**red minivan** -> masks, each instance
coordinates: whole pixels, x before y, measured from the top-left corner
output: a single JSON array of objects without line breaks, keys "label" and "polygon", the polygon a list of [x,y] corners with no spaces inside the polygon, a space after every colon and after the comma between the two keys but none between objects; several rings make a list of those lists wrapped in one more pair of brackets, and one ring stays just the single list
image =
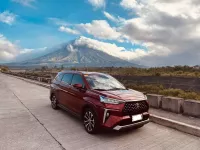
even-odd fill
[{"label": "red minivan", "polygon": [[103,127],[110,128],[115,130],[119,130],[127,128],[136,127],[136,128],[141,127],[145,124],[149,122],[149,112],[148,114],[149,107],[146,96],[142,93],[131,89],[128,89],[124,86],[118,81],[110,75],[101,73],[94,72],[72,71],[62,71],[64,72],[59,72],[51,84],[50,95],[51,104],[53,109],[57,109],[59,107],[72,113],[81,118],[86,131],[91,134],[97,132],[99,128]]}]

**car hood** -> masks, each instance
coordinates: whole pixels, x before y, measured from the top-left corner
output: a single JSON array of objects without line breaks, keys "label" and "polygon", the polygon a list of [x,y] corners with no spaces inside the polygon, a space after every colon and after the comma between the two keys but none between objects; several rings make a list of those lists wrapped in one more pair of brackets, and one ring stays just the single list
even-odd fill
[{"label": "car hood", "polygon": [[103,91],[99,92],[102,93],[102,94],[112,98],[115,98],[127,101],[140,100],[146,100],[146,96],[142,93],[141,92],[130,89],[126,90],[119,90],[107,91]]}]

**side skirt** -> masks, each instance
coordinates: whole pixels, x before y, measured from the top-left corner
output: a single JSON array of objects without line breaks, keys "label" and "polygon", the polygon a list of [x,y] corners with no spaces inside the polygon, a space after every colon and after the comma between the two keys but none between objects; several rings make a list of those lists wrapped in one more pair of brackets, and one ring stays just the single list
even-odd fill
[{"label": "side skirt", "polygon": [[64,110],[75,116],[80,119],[81,119],[81,115],[76,113],[68,108],[61,104],[58,104],[59,107]]}]

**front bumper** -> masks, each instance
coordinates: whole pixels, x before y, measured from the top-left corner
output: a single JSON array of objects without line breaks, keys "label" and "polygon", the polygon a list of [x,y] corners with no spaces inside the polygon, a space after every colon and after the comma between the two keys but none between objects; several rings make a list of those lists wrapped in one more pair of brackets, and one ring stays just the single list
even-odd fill
[{"label": "front bumper", "polygon": [[123,113],[122,112],[118,110],[108,109],[104,109],[103,117],[102,122],[102,126],[108,128],[116,130],[120,130],[125,128],[129,128],[142,125],[147,124],[149,121],[149,113],[147,112],[140,113],[143,115],[143,119],[142,120],[133,122],[132,119],[132,115],[136,115],[138,114],[127,115],[123,115]]},{"label": "front bumper", "polygon": [[115,130],[120,130],[128,128],[136,127],[141,125],[145,125],[145,124],[149,123],[149,119],[139,122],[131,124],[125,125],[124,126],[118,125],[113,128]]}]

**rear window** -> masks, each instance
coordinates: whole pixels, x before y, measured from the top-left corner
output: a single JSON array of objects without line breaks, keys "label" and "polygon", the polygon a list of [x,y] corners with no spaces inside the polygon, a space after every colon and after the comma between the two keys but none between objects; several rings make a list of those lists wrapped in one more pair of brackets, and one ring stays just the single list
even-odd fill
[{"label": "rear window", "polygon": [[63,74],[62,73],[58,73],[58,74],[55,79],[55,80],[60,81],[61,81],[61,80],[63,76]]},{"label": "rear window", "polygon": [[71,73],[67,74],[64,74],[63,79],[62,77],[62,82],[69,84],[71,84],[71,82],[73,74],[69,74]]}]

